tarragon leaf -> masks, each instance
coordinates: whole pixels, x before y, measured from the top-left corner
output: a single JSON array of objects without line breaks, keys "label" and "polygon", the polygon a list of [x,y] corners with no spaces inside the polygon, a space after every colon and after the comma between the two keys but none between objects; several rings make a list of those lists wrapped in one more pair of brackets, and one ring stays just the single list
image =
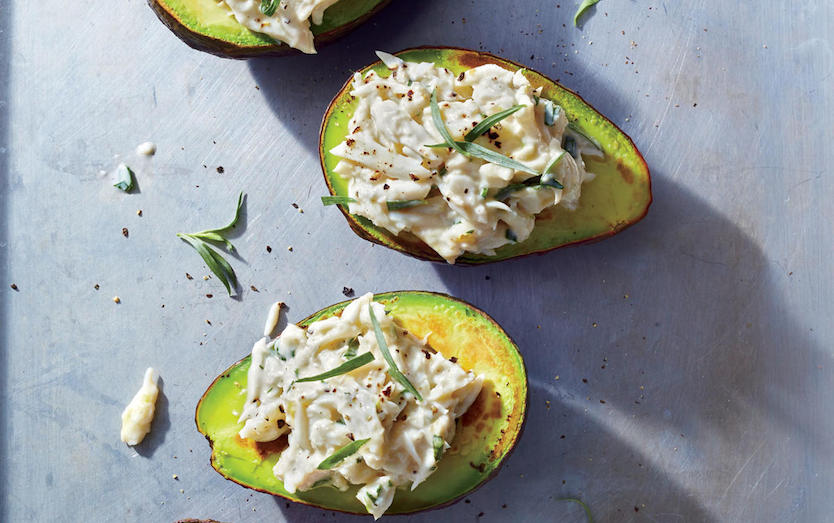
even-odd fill
[{"label": "tarragon leaf", "polygon": [[578,23],[579,19],[584,13],[588,9],[600,1],[601,0],[584,0],[579,6],[574,16],[573,22],[575,27],[578,27]]},{"label": "tarragon leaf", "polygon": [[520,104],[492,115],[483,120],[479,123],[470,131],[465,135],[464,140],[467,142],[471,142],[489,130],[492,126],[526,106],[521,104]]},{"label": "tarragon leaf", "polygon": [[365,439],[355,440],[337,450],[330,456],[323,460],[316,468],[320,470],[327,470],[336,466],[348,457],[355,453],[365,444],[370,441],[370,437]]},{"label": "tarragon leaf", "polygon": [[321,201],[324,206],[335,205],[346,205],[349,203],[355,203],[358,201],[353,198],[348,197],[344,196],[321,196]]},{"label": "tarragon leaf", "polygon": [[239,220],[244,198],[244,193],[240,191],[234,216],[228,225],[218,228],[205,230],[194,233],[189,233],[189,236],[205,240],[219,242],[225,244],[228,251],[234,251],[235,249],[231,242],[225,238],[224,233],[234,228]]},{"label": "tarragon leaf", "polygon": [[387,209],[390,211],[404,209],[427,204],[427,200],[394,200],[386,202]]},{"label": "tarragon leaf", "polygon": [[371,304],[368,307],[370,317],[374,330],[375,335],[381,352],[389,367],[389,372],[393,378],[401,384],[405,389],[416,397],[420,401],[422,401],[422,397],[419,392],[403,373],[402,374],[392,357],[378,321],[376,317]]},{"label": "tarragon leaf", "polygon": [[237,283],[236,276],[233,269],[223,257],[213,249],[203,240],[184,233],[177,233],[177,237],[181,238],[188,243],[196,250],[208,267],[222,283],[230,296],[232,287],[236,286]]},{"label": "tarragon leaf", "polygon": [[343,355],[346,359],[350,359],[355,357],[359,347],[359,343],[358,338],[354,338],[349,341],[347,350]]},{"label": "tarragon leaf", "polygon": [[[491,150],[472,142],[455,142],[458,147],[463,150],[464,155],[481,159],[490,163],[531,174],[538,175],[538,172],[522,163],[515,160],[495,151]],[[426,147],[440,148],[448,147],[446,144],[435,144]]]},{"label": "tarragon leaf", "polygon": [[439,106],[437,102],[436,89],[431,94],[430,104],[433,122],[438,131],[444,139],[446,146],[451,148],[462,154],[466,154],[461,148],[458,142],[455,142],[451,136],[442,118]]},{"label": "tarragon leaf", "polygon": [[588,134],[582,129],[574,122],[569,122],[567,126],[569,129],[582,137],[593,145],[599,151],[603,152],[602,147],[599,142]]},{"label": "tarragon leaf", "polygon": [[321,381],[333,377],[348,373],[369,363],[375,359],[372,353],[366,351],[366,353],[351,359],[335,368],[329,371],[316,375],[296,380],[294,383]]}]

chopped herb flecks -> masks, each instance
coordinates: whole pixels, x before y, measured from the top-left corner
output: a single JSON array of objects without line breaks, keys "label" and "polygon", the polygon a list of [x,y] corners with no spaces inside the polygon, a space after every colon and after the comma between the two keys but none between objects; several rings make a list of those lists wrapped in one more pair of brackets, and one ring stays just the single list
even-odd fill
[{"label": "chopped herb flecks", "polygon": [[433,435],[433,449],[434,457],[435,461],[439,461],[439,460],[443,453],[445,445],[445,442],[442,437],[438,435]]},{"label": "chopped herb flecks", "polygon": [[279,0],[261,0],[260,4],[259,9],[265,16],[272,16],[275,12],[279,4]]}]

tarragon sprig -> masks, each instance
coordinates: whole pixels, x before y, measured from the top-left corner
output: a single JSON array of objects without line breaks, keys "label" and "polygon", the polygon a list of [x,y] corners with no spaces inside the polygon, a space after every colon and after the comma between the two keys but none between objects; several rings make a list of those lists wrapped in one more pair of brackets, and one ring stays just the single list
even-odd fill
[{"label": "tarragon sprig", "polygon": [[234,270],[224,257],[207,242],[214,242],[223,243],[229,252],[234,251],[234,247],[224,234],[234,228],[239,220],[244,198],[244,194],[240,192],[234,217],[228,225],[220,228],[206,230],[194,233],[177,233],[177,237],[185,241],[195,249],[209,268],[222,283],[230,296],[233,288],[237,287],[237,280]]}]

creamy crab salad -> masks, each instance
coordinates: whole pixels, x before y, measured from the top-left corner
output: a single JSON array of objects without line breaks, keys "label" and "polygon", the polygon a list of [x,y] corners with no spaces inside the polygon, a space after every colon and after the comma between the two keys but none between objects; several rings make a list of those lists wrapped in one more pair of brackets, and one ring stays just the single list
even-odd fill
[{"label": "creamy crab salad", "polygon": [[253,31],[263,33],[276,40],[284,43],[305,53],[315,54],[314,37],[310,28],[310,21],[316,25],[320,25],[323,19],[324,11],[339,0],[218,0],[227,6],[236,20],[245,27]]},{"label": "creamy crab salad", "polygon": [[286,434],[288,445],[272,470],[288,492],[293,493],[326,485],[344,491],[351,485],[360,485],[357,498],[375,518],[379,518],[392,503],[397,488],[415,488],[430,476],[455,435],[455,420],[469,408],[481,390],[483,379],[432,349],[427,342],[406,331],[386,312],[383,304],[372,301],[372,294],[366,294],[347,305],[339,315],[316,321],[304,329],[290,323],[277,339],[263,338],[254,345],[249,368],[246,403],[240,416],[240,437],[267,443]]},{"label": "creamy crab salad", "polygon": [[494,64],[480,65],[457,75],[432,63],[406,62],[388,53],[377,53],[391,72],[385,77],[373,71],[354,75],[350,95],[357,100],[345,140],[329,152],[340,159],[334,171],[348,181],[348,210],[395,234],[411,232],[451,264],[465,252],[490,255],[503,245],[525,241],[533,230],[537,214],[556,205],[571,210],[578,206],[582,184],[595,176],[586,170],[582,155],[601,155],[581,133],[576,133],[561,107],[541,97],[541,88],[534,89],[522,70],[513,72]]}]

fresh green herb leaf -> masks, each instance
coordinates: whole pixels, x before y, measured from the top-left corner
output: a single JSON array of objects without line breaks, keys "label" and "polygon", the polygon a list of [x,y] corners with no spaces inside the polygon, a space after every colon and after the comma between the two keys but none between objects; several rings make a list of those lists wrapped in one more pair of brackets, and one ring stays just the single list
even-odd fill
[{"label": "fresh green herb leaf", "polygon": [[277,9],[280,0],[262,0],[259,8],[262,13],[266,16],[272,16]]},{"label": "fresh green herb leaf", "polygon": [[374,312],[371,303],[368,307],[370,317],[378,344],[381,352],[389,367],[389,372],[393,378],[401,384],[405,389],[416,397],[418,401],[422,401],[422,397],[419,392],[408,379],[406,376],[401,373],[391,355],[386,341]]},{"label": "fresh green herb leaf", "polygon": [[488,194],[489,188],[490,187],[483,187],[481,190],[480,194],[482,198],[486,198]]},{"label": "fresh green herb leaf", "polygon": [[533,95],[534,103],[537,106],[539,104],[540,98],[539,96],[535,95]]},{"label": "fresh green herb leaf", "polygon": [[599,142],[588,134],[582,129],[574,122],[569,122],[567,126],[569,129],[582,137],[592,144],[596,149],[602,152],[603,151],[602,147]]},{"label": "fresh green herb leaf", "polygon": [[355,357],[359,347],[359,343],[358,338],[354,338],[349,341],[348,346],[348,350],[344,353],[343,358],[350,359]]},{"label": "fresh green herb leaf", "polygon": [[196,250],[208,267],[222,283],[230,296],[232,287],[236,287],[237,283],[236,276],[233,269],[223,257],[213,249],[203,240],[184,233],[177,233],[177,237],[181,238],[188,243]]},{"label": "fresh green herb leaf", "polygon": [[599,2],[601,0],[584,0],[579,6],[575,14],[573,21],[575,27],[578,27],[578,23],[579,19],[584,13],[588,9],[592,6]]},{"label": "fresh green herb leaf", "polygon": [[188,235],[194,238],[198,238],[204,240],[217,242],[225,244],[228,251],[230,252],[234,251],[234,247],[230,241],[225,237],[224,233],[234,228],[239,220],[245,194],[240,191],[234,216],[228,225],[219,228],[206,230],[194,233],[189,233]]},{"label": "fresh green herb leaf", "polygon": [[[527,179],[520,183],[511,184],[503,188],[496,193],[494,197],[495,200],[502,201],[508,197],[512,193],[525,188],[540,188],[545,186],[560,189],[564,188],[560,182],[552,178],[543,180],[544,175],[539,175]],[[565,153],[559,155],[555,161],[551,161],[545,169],[545,174],[549,173],[549,171]]]},{"label": "fresh green herb leaf", "polygon": [[555,189],[564,189],[564,186],[560,182],[553,178],[549,178],[540,182],[537,187],[551,187]]},{"label": "fresh green herb leaf", "polygon": [[[463,150],[463,154],[470,157],[475,157],[497,165],[532,174],[539,174],[538,172],[527,166],[502,154],[484,147],[472,142],[455,142],[458,147]],[[446,148],[447,144],[436,144],[425,146],[432,148]]]},{"label": "fresh green herb leaf", "polygon": [[357,440],[351,442],[337,450],[333,454],[322,461],[316,468],[320,470],[327,470],[336,466],[348,457],[355,453],[365,444],[370,441],[370,437],[365,439]]},{"label": "fresh green herb leaf", "polygon": [[572,136],[567,135],[563,137],[563,141],[562,148],[566,151],[575,159],[579,159],[576,141]]},{"label": "fresh green herb leaf", "polygon": [[349,203],[355,203],[358,201],[350,197],[340,196],[321,196],[321,201],[324,206],[335,205],[346,205]]},{"label": "fresh green herb leaf", "polygon": [[116,182],[113,186],[125,192],[131,192],[135,187],[135,177],[133,172],[129,167],[124,164],[120,164],[117,168],[116,173]]},{"label": "fresh green herb leaf", "polygon": [[390,211],[398,210],[427,204],[427,200],[392,200],[386,202],[387,208]]},{"label": "fresh green herb leaf", "polygon": [[374,360],[374,356],[369,352],[366,353],[351,359],[335,368],[329,371],[317,375],[295,380],[295,383],[321,381],[333,377],[348,373],[369,363]]},{"label": "fresh green herb leaf", "polygon": [[505,235],[506,239],[507,239],[513,242],[518,242],[517,237],[515,233],[510,229],[508,228],[506,231]]},{"label": "fresh green herb leaf", "polygon": [[240,192],[234,217],[229,224],[221,228],[205,230],[195,233],[176,233],[178,237],[190,244],[198,253],[212,272],[217,276],[230,295],[233,288],[237,286],[236,276],[234,270],[221,254],[211,248],[207,241],[211,241],[224,243],[229,251],[233,251],[234,247],[225,237],[223,233],[235,227],[239,220],[245,194]]},{"label": "fresh green herb leaf", "polygon": [[440,435],[433,435],[433,447],[434,457],[435,461],[439,461],[439,460],[443,453],[444,449],[445,443],[443,439]]},{"label": "fresh green herb leaf", "polygon": [[430,101],[432,117],[435,126],[443,138],[446,146],[451,148],[462,154],[466,154],[457,142],[453,140],[442,118],[439,106],[437,102],[436,89],[432,92]]},{"label": "fresh green herb leaf", "polygon": [[547,174],[551,173],[552,169],[559,164],[563,157],[564,157],[565,151],[562,151],[549,162],[545,168],[542,174]]},{"label": "fresh green herb leaf", "polygon": [[511,184],[503,188],[496,193],[494,197],[495,200],[501,201],[507,198],[510,194],[514,192],[531,186],[524,183],[514,183],[516,184]]},{"label": "fresh green herb leaf", "polygon": [[526,105],[516,105],[510,108],[492,115],[483,120],[479,123],[470,131],[465,135],[464,140],[467,142],[472,142],[502,120],[516,112]]},{"label": "fresh green herb leaf", "polygon": [[593,517],[589,507],[582,501],[576,498],[561,498],[556,501],[566,501],[576,503],[580,505],[583,509],[586,515],[587,521],[589,523],[593,523]]}]

